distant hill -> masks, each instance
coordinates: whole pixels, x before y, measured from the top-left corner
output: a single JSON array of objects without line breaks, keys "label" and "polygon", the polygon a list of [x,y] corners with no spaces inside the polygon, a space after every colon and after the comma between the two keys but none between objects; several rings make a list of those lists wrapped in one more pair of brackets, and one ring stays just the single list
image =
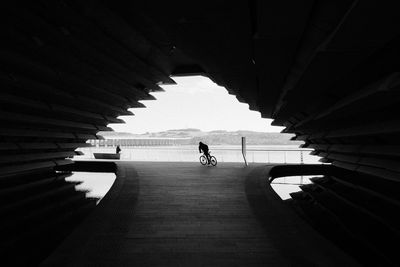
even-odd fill
[{"label": "distant hill", "polygon": [[183,129],[176,129],[166,130],[169,132],[201,132],[201,130],[200,129],[192,128],[187,128]]},{"label": "distant hill", "polygon": [[135,134],[123,132],[100,132],[97,134],[102,136],[106,139],[121,139],[144,138],[188,138],[190,144],[198,144],[199,141],[209,144],[216,145],[240,145],[242,136],[246,136],[246,143],[249,145],[299,145],[304,142],[298,141],[291,141],[292,134],[274,133],[248,131],[244,130],[234,131],[216,130],[208,132],[204,132],[198,129],[189,128],[185,129],[175,129],[159,132],[140,134]]},{"label": "distant hill", "polygon": [[133,138],[139,136],[141,136],[140,135],[124,132],[106,131],[101,131],[96,134],[99,136],[101,136],[105,138],[106,139],[116,139]]},{"label": "distant hill", "polygon": [[293,135],[289,134],[273,133],[258,132],[248,131],[222,132],[217,132],[213,131],[202,136],[192,137],[192,143],[196,144],[200,141],[208,144],[219,145],[241,145],[241,137],[245,135],[247,145],[299,145],[303,142],[295,141],[291,141],[290,139]]}]

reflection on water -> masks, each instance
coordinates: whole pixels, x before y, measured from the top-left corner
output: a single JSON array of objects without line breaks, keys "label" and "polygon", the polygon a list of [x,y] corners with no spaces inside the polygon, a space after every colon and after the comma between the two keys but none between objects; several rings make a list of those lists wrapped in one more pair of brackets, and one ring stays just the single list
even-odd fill
[{"label": "reflection on water", "polygon": [[73,172],[72,176],[65,179],[68,181],[83,182],[76,186],[77,191],[87,191],[86,197],[94,198],[98,198],[97,205],[100,201],[106,194],[110,189],[116,178],[116,175],[113,173],[91,172]]},{"label": "reflection on water", "polygon": [[275,178],[271,184],[271,186],[274,190],[280,197],[283,200],[291,198],[290,193],[301,191],[300,187],[298,186],[312,183],[309,178],[318,177],[322,177],[322,175],[313,175],[309,176],[291,176],[281,177]]}]

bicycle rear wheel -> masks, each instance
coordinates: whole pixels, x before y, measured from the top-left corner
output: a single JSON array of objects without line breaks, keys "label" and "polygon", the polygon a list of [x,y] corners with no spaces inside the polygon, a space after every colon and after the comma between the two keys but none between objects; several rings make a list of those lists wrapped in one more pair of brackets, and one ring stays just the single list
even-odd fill
[{"label": "bicycle rear wheel", "polygon": [[202,165],[206,165],[207,164],[207,160],[206,156],[202,155],[200,157],[200,162]]},{"label": "bicycle rear wheel", "polygon": [[210,161],[211,161],[211,165],[214,166],[218,165],[217,164],[217,159],[213,156],[211,156]]}]

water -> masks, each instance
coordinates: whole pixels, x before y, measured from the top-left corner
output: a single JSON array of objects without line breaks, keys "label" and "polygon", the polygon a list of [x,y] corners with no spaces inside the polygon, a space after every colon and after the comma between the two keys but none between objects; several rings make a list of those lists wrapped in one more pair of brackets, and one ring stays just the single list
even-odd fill
[{"label": "water", "polygon": [[323,177],[320,175],[313,175],[311,176],[291,176],[281,177],[275,178],[271,184],[271,186],[274,190],[280,197],[282,200],[289,199],[291,198],[290,193],[301,191],[300,187],[298,186],[312,183],[310,179],[310,178],[317,177]]},{"label": "water", "polygon": [[76,186],[76,190],[81,191],[87,191],[86,197],[98,198],[97,205],[110,189],[114,182],[116,178],[115,173],[91,172],[73,172],[72,176],[65,179],[68,181],[78,181],[83,183]]},{"label": "water", "polygon": [[[198,146],[187,146],[166,146],[134,147],[122,147],[121,160],[144,161],[168,161],[197,162],[199,159]],[[297,164],[301,163],[314,164],[319,163],[319,156],[310,155],[311,150],[305,149],[300,149],[296,146],[247,146],[247,161],[250,163],[290,163]],[[215,156],[219,162],[244,162],[240,146],[210,146],[211,154]],[[115,147],[92,147],[90,148],[83,148],[77,149],[85,154],[82,156],[75,156],[75,159],[93,159],[93,153],[115,153]]]}]

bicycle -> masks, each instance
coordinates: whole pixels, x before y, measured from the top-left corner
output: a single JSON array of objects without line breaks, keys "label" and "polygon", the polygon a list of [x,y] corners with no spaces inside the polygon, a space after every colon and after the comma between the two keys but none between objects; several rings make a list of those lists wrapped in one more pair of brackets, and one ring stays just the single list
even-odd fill
[{"label": "bicycle", "polygon": [[[200,156],[200,162],[202,165],[206,165],[208,162],[208,160],[205,154],[204,154]],[[216,166],[217,164],[217,159],[213,156],[210,155],[210,162],[212,166]],[[210,153],[212,151],[209,151],[209,155]]]}]

